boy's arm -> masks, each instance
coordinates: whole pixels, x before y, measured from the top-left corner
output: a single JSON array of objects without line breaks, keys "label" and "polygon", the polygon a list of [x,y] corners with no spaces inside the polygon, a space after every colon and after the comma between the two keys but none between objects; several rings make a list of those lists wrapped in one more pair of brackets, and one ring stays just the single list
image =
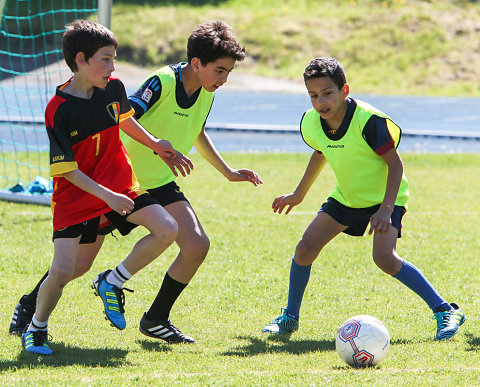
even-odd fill
[{"label": "boy's arm", "polygon": [[369,234],[373,234],[373,231],[382,232],[388,231],[391,222],[390,218],[394,208],[395,202],[397,197],[403,174],[403,163],[401,158],[396,149],[391,149],[382,155],[381,155],[388,167],[388,173],[387,177],[386,190],[383,201],[380,206],[379,210],[370,218],[370,225]]},{"label": "boy's arm", "polygon": [[185,177],[193,168],[193,164],[190,159],[174,149],[168,140],[161,140],[155,137],[143,128],[132,116],[120,122],[120,129],[136,141],[154,150],[160,157],[171,169],[175,176],[178,176],[176,169]]},{"label": "boy's arm", "polygon": [[282,195],[274,199],[272,206],[274,212],[281,214],[284,208],[288,207],[285,213],[287,215],[291,210],[295,206],[302,202],[306,194],[317,178],[326,163],[326,159],[322,153],[314,151],[311,157],[304,174],[299,184],[293,193]]},{"label": "boy's arm", "polygon": [[208,135],[205,132],[205,127],[203,127],[195,142],[194,146],[200,154],[203,157],[216,169],[221,173],[230,181],[248,181],[256,186],[263,183],[263,182],[255,172],[248,169],[234,169],[230,168],[217,151]]},{"label": "boy's arm", "polygon": [[134,206],[133,200],[126,196],[112,191],[109,189],[99,184],[93,180],[84,173],[78,169],[76,169],[57,176],[64,178],[81,189],[102,200],[113,210],[122,215],[130,214]]}]

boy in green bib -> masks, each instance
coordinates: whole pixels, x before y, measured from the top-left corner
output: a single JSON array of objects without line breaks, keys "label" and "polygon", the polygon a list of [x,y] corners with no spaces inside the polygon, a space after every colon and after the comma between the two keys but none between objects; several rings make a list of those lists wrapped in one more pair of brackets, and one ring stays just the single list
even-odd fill
[{"label": "boy in green bib", "polygon": [[[229,26],[220,21],[211,21],[198,26],[190,35],[187,45],[187,62],[162,67],[149,76],[129,99],[139,123],[154,136],[166,139],[182,153],[188,154],[193,146],[216,169],[230,181],[248,181],[256,185],[263,183],[256,173],[247,169],[231,169],[216,150],[205,130],[205,123],[212,105],[215,91],[225,83],[236,62],[244,59],[245,51],[236,40]],[[178,222],[179,230],[176,242],[180,249],[179,253],[165,275],[161,288],[150,308],[143,316],[140,323],[140,331],[147,336],[160,339],[170,343],[195,342],[192,338],[185,335],[171,323],[169,317],[172,306],[194,275],[204,260],[209,250],[209,240],[192,207],[176,183],[174,175],[164,163],[158,161],[158,156],[143,146],[137,146],[137,142],[127,136],[123,136],[122,140],[131,158],[133,167],[141,187],[149,192],[173,217]]]},{"label": "boy in green bib", "polygon": [[273,212],[288,214],[292,208],[301,202],[327,162],[329,163],[336,177],[336,186],[304,233],[296,248],[291,265],[289,291],[287,309],[282,308],[282,313],[262,330],[271,334],[289,334],[298,329],[299,312],[304,292],[309,279],[311,266],[324,246],[341,232],[355,236],[362,236],[370,222],[369,234],[373,234],[373,260],[380,269],[393,276],[420,296],[432,310],[437,323],[436,340],[444,340],[454,336],[465,320],[465,314],[456,304],[446,302],[416,267],[399,256],[396,251],[396,240],[401,237],[401,221],[406,209],[408,197],[408,182],[403,172],[403,162],[397,151],[402,131],[388,116],[365,102],[349,97],[349,88],[342,65],[334,58],[316,58],[310,62],[304,73],[304,80],[313,108],[306,112],[301,121],[301,133],[304,141],[314,150],[303,177],[294,192],[277,197],[272,204]]},{"label": "boy in green bib", "polygon": [[[216,169],[230,181],[248,181],[256,185],[263,183],[256,173],[247,169],[231,169],[216,150],[205,130],[205,123],[212,105],[215,91],[225,83],[236,62],[244,59],[245,51],[236,40],[229,26],[220,21],[211,21],[198,26],[189,37],[187,45],[187,62],[180,63],[163,67],[148,76],[134,94],[129,97],[129,101],[135,112],[135,117],[146,130],[156,137],[163,138],[171,142],[172,146],[184,154],[188,154],[193,146]],[[159,292],[148,311],[143,316],[140,323],[140,332],[150,337],[157,338],[170,343],[191,343],[196,341],[185,335],[171,323],[169,317],[172,306],[194,275],[204,260],[209,250],[209,240],[192,207],[176,183],[175,176],[164,162],[158,162],[158,156],[146,147],[137,145],[136,141],[127,136],[123,136],[122,140],[131,158],[132,164],[141,187],[149,192],[167,211],[178,222],[179,230],[176,242],[180,249],[179,253],[165,275]]]}]

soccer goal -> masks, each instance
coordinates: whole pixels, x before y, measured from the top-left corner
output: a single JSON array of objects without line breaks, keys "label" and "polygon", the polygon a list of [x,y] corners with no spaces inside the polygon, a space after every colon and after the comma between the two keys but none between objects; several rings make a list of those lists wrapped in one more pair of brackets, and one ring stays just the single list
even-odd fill
[{"label": "soccer goal", "polygon": [[[105,8],[105,0],[93,0],[0,0],[0,193],[0,200],[49,205],[52,191],[49,169],[48,140],[44,124],[44,110],[50,98],[54,95],[56,86],[72,75],[63,62],[61,39],[66,25],[76,19],[97,19],[97,8]],[[104,21],[110,18],[103,16]]]}]

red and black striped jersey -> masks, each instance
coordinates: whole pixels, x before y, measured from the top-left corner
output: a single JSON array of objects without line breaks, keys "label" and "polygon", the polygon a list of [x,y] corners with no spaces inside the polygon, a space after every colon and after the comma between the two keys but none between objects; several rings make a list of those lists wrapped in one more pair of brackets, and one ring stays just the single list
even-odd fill
[{"label": "red and black striped jersey", "polygon": [[123,83],[118,79],[110,78],[105,88],[95,88],[91,99],[85,99],[73,96],[61,91],[71,80],[58,87],[56,93],[47,106],[45,113],[46,126],[50,144],[50,173],[54,181],[54,192],[52,198],[53,226],[54,231],[82,222],[105,213],[111,210],[104,201],[82,190],[59,175],[78,169],[99,184],[115,192],[124,194],[133,199],[141,191],[132,169],[130,160],[119,138],[119,123],[133,115],[134,111],[129,105]]}]

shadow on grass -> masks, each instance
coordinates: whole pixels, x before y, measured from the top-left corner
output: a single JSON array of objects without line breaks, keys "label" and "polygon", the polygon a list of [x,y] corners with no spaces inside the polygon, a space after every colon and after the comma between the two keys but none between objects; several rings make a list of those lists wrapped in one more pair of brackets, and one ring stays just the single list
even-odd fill
[{"label": "shadow on grass", "polygon": [[425,338],[413,339],[407,339],[399,338],[391,340],[390,341],[390,345],[408,345],[417,344],[421,343],[434,342],[433,337],[431,338],[423,337]]},{"label": "shadow on grass", "polygon": [[280,353],[301,354],[319,351],[331,351],[335,350],[335,340],[301,340],[289,341],[288,337],[281,338],[279,337],[270,337],[263,339],[252,336],[239,336],[238,339],[247,341],[246,345],[240,346],[231,350],[221,353],[225,356],[233,356],[246,357],[269,353]]},{"label": "shadow on grass", "polygon": [[479,351],[480,349],[480,337],[474,335],[470,333],[465,333],[464,335],[466,338],[466,343],[470,346],[465,350],[470,351]]},{"label": "shadow on grass", "polygon": [[128,351],[121,349],[109,348],[101,349],[89,349],[72,346],[68,346],[61,344],[50,343],[49,346],[55,352],[49,356],[36,355],[22,350],[15,361],[0,361],[0,371],[15,369],[31,368],[38,367],[60,367],[76,365],[91,367],[99,367],[103,368],[120,367],[131,364],[125,360]]},{"label": "shadow on grass", "polygon": [[153,339],[158,341],[140,340],[136,340],[136,343],[140,345],[143,349],[148,351],[163,352],[171,352],[172,350],[170,346],[167,343]]},{"label": "shadow on grass", "polygon": [[374,366],[364,367],[356,367],[350,366],[345,363],[344,365],[340,366],[334,366],[333,365],[332,370],[339,371],[344,371],[353,370],[361,372],[364,370],[366,371],[364,372],[371,372],[367,370],[371,370],[373,369],[378,370],[382,368],[382,365],[380,364]]}]

